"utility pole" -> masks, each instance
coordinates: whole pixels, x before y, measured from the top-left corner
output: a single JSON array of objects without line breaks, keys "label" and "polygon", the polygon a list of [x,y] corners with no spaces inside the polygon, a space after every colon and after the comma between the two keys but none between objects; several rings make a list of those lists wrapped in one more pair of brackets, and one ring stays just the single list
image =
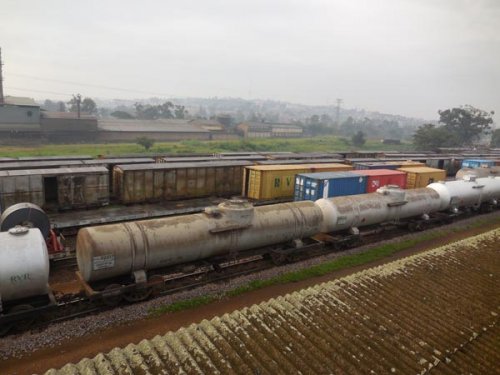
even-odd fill
[{"label": "utility pole", "polygon": [[337,104],[336,109],[336,123],[337,127],[340,126],[339,120],[340,112],[340,107],[343,101],[341,98],[337,98],[336,101]]},{"label": "utility pole", "polygon": [[4,102],[3,84],[3,79],[2,68],[3,62],[2,64],[1,51],[1,47],[0,50],[0,104],[3,104]]},{"label": "utility pole", "polygon": [[[75,95],[73,95],[73,99],[76,104],[77,108],[77,117],[80,118],[81,116],[81,95],[79,94]],[[70,110],[71,112],[71,109]]]}]

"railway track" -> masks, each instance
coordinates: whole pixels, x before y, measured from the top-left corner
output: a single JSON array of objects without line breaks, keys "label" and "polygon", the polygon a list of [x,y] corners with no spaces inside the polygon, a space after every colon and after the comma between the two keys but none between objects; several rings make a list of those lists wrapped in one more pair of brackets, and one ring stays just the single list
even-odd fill
[{"label": "railway track", "polygon": [[[161,296],[172,295],[208,284],[225,282],[238,277],[266,270],[287,263],[315,258],[333,252],[337,252],[367,243],[374,244],[397,237],[408,232],[397,226],[389,226],[384,228],[368,230],[364,232],[359,236],[342,241],[332,237],[328,238],[322,236],[308,244],[304,244],[307,251],[296,249],[282,249],[278,247],[262,249],[258,249],[243,257],[205,262],[188,272],[177,272],[161,275],[163,287],[153,291],[152,297],[157,298]],[[101,300],[94,300],[85,296],[81,292],[74,294],[61,294],[56,297],[57,303],[40,319],[35,322],[30,318],[18,325],[9,333],[19,333],[31,330],[39,330],[50,325],[114,309],[118,306],[144,300],[142,295],[131,296],[127,298],[109,293]],[[60,266],[72,267],[71,261],[67,259],[59,262]]]}]

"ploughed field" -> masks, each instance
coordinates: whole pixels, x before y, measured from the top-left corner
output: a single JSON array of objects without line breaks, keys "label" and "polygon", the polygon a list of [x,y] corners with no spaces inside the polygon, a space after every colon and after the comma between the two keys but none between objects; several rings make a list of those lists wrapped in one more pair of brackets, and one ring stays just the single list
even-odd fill
[{"label": "ploughed field", "polygon": [[253,373],[268,374],[291,373],[369,373],[373,370],[377,373],[495,373],[500,362],[499,334],[500,294],[497,289],[500,284],[500,228],[488,232],[332,281],[327,282],[211,319],[135,344],[129,345],[64,368],[47,372],[47,374],[81,374],[88,373],[105,374],[182,372],[191,373]]}]

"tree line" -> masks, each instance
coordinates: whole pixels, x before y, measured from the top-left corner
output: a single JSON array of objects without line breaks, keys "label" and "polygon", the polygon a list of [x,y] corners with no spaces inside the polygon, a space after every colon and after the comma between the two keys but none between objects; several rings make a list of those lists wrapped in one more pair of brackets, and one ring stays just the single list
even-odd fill
[{"label": "tree line", "polygon": [[[416,149],[423,150],[435,150],[442,147],[471,147],[480,142],[491,133],[494,111],[487,112],[469,105],[438,111],[439,117],[438,125],[429,123],[423,125],[418,128],[413,136],[413,143]],[[494,148],[500,146],[500,134],[498,130],[495,130],[492,135],[491,144]]]}]

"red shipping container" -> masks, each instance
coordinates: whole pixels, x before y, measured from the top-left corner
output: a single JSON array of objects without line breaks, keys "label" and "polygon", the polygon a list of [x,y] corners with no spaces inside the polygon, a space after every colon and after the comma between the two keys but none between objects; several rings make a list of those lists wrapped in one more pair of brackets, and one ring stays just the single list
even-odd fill
[{"label": "red shipping container", "polygon": [[407,178],[405,173],[401,171],[397,171],[388,169],[373,169],[369,170],[354,170],[350,172],[354,173],[368,177],[367,178],[366,192],[369,193],[375,192],[379,188],[388,185],[393,185],[398,186],[403,189],[407,188],[406,187],[406,182]]}]

